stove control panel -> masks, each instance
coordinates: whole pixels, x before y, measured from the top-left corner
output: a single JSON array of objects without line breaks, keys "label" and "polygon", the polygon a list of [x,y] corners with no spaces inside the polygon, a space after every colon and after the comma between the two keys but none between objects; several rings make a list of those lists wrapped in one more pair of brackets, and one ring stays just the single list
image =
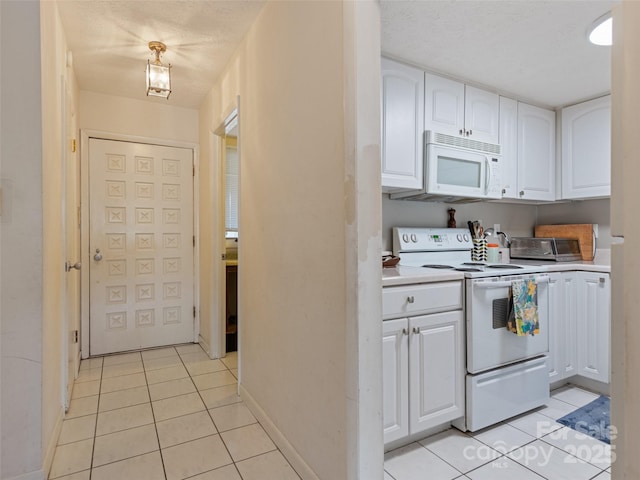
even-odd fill
[{"label": "stove control panel", "polygon": [[468,250],[472,248],[473,244],[470,233],[467,229],[429,228],[411,228],[393,227],[393,248],[394,254],[401,252],[435,251]]}]

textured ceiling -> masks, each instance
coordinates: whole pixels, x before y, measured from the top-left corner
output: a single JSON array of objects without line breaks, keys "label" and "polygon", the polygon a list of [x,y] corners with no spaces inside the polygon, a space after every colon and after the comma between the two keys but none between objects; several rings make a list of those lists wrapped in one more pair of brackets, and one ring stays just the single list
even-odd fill
[{"label": "textured ceiling", "polygon": [[169,0],[58,0],[59,10],[80,88],[85,90],[164,103],[166,99],[146,97],[144,73],[147,59],[154,59],[148,47],[148,41],[161,41],[168,46],[162,62],[172,64],[172,92],[169,101],[170,105],[197,108],[220,74],[264,5],[264,0],[238,0],[222,1],[188,0],[177,1]]},{"label": "textured ceiling", "polygon": [[[586,31],[589,25],[620,0],[381,0],[383,53],[433,71],[443,73],[539,104],[554,107],[570,104],[610,91],[610,48],[593,46],[586,41]],[[144,70],[147,59],[153,58],[146,44],[153,40],[163,41],[169,49],[162,60],[172,64],[172,93],[168,103],[195,109],[199,106],[261,10],[265,0],[124,0],[58,0],[61,17],[81,89],[157,102],[168,102],[163,99],[146,97],[144,90]]]},{"label": "textured ceiling", "polygon": [[620,0],[501,0],[427,0],[417,1],[395,0],[381,0],[382,22],[382,49],[384,54],[401,59],[433,71],[443,73],[545,106],[558,107],[578,102],[610,91],[610,47],[591,46],[586,37],[587,29],[596,19],[610,10]]}]

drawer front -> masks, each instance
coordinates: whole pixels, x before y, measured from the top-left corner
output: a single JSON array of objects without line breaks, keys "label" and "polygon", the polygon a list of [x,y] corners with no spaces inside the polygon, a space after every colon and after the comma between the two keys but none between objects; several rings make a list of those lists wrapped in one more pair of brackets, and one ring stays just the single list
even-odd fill
[{"label": "drawer front", "polygon": [[397,318],[401,317],[426,314],[459,309],[462,309],[462,281],[453,281],[391,287],[383,287],[383,319]]}]

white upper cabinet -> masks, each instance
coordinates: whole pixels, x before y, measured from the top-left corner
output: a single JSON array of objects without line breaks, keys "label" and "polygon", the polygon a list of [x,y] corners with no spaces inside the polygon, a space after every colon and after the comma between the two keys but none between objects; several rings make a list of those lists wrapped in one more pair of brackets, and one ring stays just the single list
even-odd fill
[{"label": "white upper cabinet", "polygon": [[503,198],[510,199],[541,201],[555,201],[555,112],[530,105],[505,97],[500,97],[500,123],[499,128],[502,157],[502,188]]},{"label": "white upper cabinet", "polygon": [[603,97],[562,109],[562,199],[574,199],[610,196],[611,180],[611,96]]},{"label": "white upper cabinet", "polygon": [[431,130],[455,136],[461,136],[478,141],[497,144],[499,139],[498,132],[499,125],[498,121],[499,101],[498,95],[463,84],[449,79],[426,73],[425,78],[425,130]]},{"label": "white upper cabinet", "polygon": [[397,62],[382,58],[381,63],[382,69],[381,124],[382,147],[381,152],[382,188],[387,192],[400,189],[420,189],[423,185],[423,165],[424,105],[424,72]]},{"label": "white upper cabinet", "polygon": [[465,86],[465,127],[469,133],[469,138],[476,140],[495,144],[499,144],[499,95],[469,86]]},{"label": "white upper cabinet", "polygon": [[556,200],[555,191],[555,112],[520,102],[518,103],[517,138],[518,160],[517,164],[518,174],[518,187],[517,198],[527,200],[552,201]]},{"label": "white upper cabinet", "polygon": [[517,138],[518,134],[517,124],[518,106],[518,101],[504,97],[500,97],[499,102],[499,135],[501,147],[502,161],[501,169],[502,181],[502,190],[503,198],[509,198],[513,199],[518,198],[518,170],[517,166],[518,158]]}]

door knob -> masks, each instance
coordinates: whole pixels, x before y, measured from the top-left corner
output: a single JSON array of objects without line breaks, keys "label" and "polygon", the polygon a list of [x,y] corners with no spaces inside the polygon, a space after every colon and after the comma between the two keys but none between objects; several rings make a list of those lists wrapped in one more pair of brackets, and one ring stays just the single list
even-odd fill
[{"label": "door knob", "polygon": [[96,248],[96,252],[93,258],[94,258],[94,260],[98,262],[102,260],[103,257],[102,256],[101,252],[99,248]]},{"label": "door knob", "polygon": [[81,268],[81,263],[79,262],[75,262],[77,263],[73,264],[69,261],[68,260],[65,264],[65,270],[66,272],[70,272],[73,269],[80,270]]}]

